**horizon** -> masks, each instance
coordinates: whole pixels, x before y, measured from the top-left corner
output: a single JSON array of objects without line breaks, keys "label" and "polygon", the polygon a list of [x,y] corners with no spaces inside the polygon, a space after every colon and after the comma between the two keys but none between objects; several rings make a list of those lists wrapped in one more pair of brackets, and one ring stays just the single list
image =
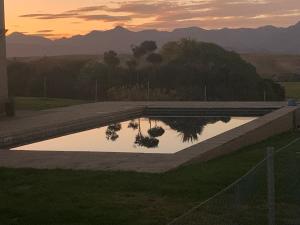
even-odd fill
[{"label": "horizon", "polygon": [[26,5],[22,4],[21,0],[6,0],[6,22],[9,33],[18,32],[27,35],[41,36],[51,39],[67,38],[77,35],[84,35],[92,31],[101,31],[110,30],[117,26],[121,26],[132,31],[137,31],[153,29],[163,31],[171,31],[175,29],[190,27],[197,27],[209,30],[228,28],[228,29],[245,28],[255,28],[267,26],[284,27],[292,26],[300,21],[300,2],[295,0],[286,0],[283,2],[280,0],[249,0],[245,1],[229,0],[225,1],[217,0],[210,1],[206,0],[197,1],[181,0],[164,1],[158,0],[145,3],[139,0],[118,1],[100,0],[73,0],[66,3],[58,0],[44,0],[42,5],[38,0],[27,0]]},{"label": "horizon", "polygon": [[48,36],[43,36],[36,34],[29,34],[16,31],[8,34],[7,37],[11,37],[10,36],[15,34],[19,34],[27,36],[43,37],[44,38],[55,41],[55,40],[66,39],[78,36],[84,36],[89,34],[93,32],[107,32],[112,31],[118,29],[123,29],[132,32],[140,32],[147,31],[151,30],[161,32],[173,32],[176,30],[183,29],[196,28],[208,31],[219,30],[229,29],[233,30],[244,29],[258,29],[266,27],[283,28],[287,28],[295,26],[298,24],[300,24],[300,21],[299,21],[294,24],[287,25],[286,27],[281,27],[268,24],[263,26],[247,28],[248,27],[243,27],[231,28],[227,27],[211,29],[207,29],[200,27],[196,26],[184,27],[180,27],[169,30],[150,29],[132,30],[123,26],[118,25],[112,28],[105,30],[93,30],[86,32],[88,33],[80,34],[76,34],[66,37],[64,36],[56,38],[46,37]]}]

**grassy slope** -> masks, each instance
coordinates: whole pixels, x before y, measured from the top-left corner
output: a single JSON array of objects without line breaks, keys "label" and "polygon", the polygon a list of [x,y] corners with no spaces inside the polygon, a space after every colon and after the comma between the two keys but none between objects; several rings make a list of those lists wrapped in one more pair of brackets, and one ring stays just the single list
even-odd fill
[{"label": "grassy slope", "polygon": [[287,55],[265,54],[242,54],[242,57],[247,61],[254,65],[257,69],[258,73],[262,76],[268,78],[273,76],[274,75],[297,74],[300,74],[300,56],[298,55]]},{"label": "grassy slope", "polygon": [[286,94],[286,98],[291,98],[300,100],[300,82],[282,82],[281,85],[285,88]]},{"label": "grassy slope", "polygon": [[22,169],[18,170],[12,169],[0,169],[0,224],[28,224],[32,225],[39,224],[55,224],[118,225],[163,225],[195,204],[208,198],[231,183],[247,171],[265,155],[265,147],[271,145],[277,147],[282,146],[300,135],[299,133],[289,133],[278,136],[259,144],[244,149],[231,155],[227,156],[205,163],[199,163],[178,169],[174,171],[158,175],[154,174],[122,172],[90,172],[86,171],[40,170]]},{"label": "grassy slope", "polygon": [[23,97],[16,97],[15,99],[16,109],[19,110],[42,110],[54,108],[63,107],[81,104],[87,103],[86,101],[80,100],[65,99],[45,98]]}]

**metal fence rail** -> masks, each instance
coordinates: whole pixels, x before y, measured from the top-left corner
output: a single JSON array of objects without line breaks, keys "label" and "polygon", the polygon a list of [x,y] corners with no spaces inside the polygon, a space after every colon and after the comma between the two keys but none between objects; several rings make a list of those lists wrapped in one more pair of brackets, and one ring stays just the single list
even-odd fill
[{"label": "metal fence rail", "polygon": [[268,148],[266,157],[243,176],[229,186],[207,200],[199,204],[171,222],[167,225],[261,225],[300,225],[300,155],[297,151],[296,147],[293,147],[295,143],[300,141],[299,137],[285,146],[274,151],[274,148]]}]

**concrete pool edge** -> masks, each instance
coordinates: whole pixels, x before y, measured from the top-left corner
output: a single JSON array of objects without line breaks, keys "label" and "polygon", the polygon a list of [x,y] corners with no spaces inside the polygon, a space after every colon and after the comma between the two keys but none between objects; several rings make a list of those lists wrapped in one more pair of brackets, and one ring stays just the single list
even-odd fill
[{"label": "concrete pool edge", "polygon": [[173,169],[181,165],[191,163],[195,161],[205,161],[217,157],[221,155],[228,154],[245,146],[256,143],[271,136],[293,129],[295,126],[295,113],[299,111],[297,107],[279,107],[279,109],[258,119],[201,143],[182,151],[172,155],[150,154],[114,153],[60,152],[14,152],[6,150],[0,151],[0,167],[19,168],[54,169],[67,169],[90,170],[114,170],[160,173]]},{"label": "concrete pool edge", "polygon": [[250,122],[241,126],[228,131],[204,142],[177,153],[178,157],[183,157],[187,159],[189,156],[189,159],[186,163],[197,161],[205,161],[213,159],[236,151],[242,148],[259,142],[276,135],[295,129],[299,123],[296,118],[297,111],[299,113],[299,107],[284,107]]},{"label": "concrete pool edge", "polygon": [[145,108],[141,107],[137,107],[139,108],[135,108],[123,111],[112,112],[108,114],[102,115],[98,115],[87,118],[70,121],[63,123],[56,124],[49,127],[39,127],[21,131],[23,132],[17,132],[10,134],[1,137],[0,142],[0,148],[4,148],[26,144],[29,144],[37,141],[41,141],[46,139],[53,138],[78,132],[94,128],[96,123],[98,126],[102,126],[119,121],[126,119],[134,118],[143,114]]}]

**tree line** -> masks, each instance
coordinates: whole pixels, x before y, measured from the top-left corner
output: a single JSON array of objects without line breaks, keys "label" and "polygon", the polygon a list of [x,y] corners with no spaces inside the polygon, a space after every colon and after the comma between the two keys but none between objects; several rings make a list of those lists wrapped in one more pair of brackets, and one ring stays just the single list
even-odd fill
[{"label": "tree line", "polygon": [[214,44],[199,42],[187,39],[167,43],[159,49],[155,41],[147,41],[132,47],[132,54],[125,57],[114,51],[105,52],[103,56],[70,58],[66,57],[45,57],[33,60],[10,60],[8,67],[10,96],[27,96],[84,99],[104,101],[129,100],[208,100],[214,101],[219,100],[229,101],[236,100],[250,101],[271,100],[283,100],[285,96],[284,89],[279,85],[271,80],[263,79],[256,73],[256,68],[242,59],[237,53],[226,50]]}]

